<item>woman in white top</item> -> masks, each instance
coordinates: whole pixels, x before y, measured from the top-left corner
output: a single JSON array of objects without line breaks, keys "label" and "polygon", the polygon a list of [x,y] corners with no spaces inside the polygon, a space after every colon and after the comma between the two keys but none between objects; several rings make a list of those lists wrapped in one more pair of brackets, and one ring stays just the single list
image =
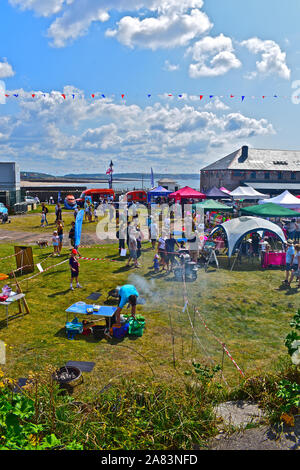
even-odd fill
[{"label": "woman in white top", "polygon": [[164,271],[167,266],[167,262],[166,245],[165,238],[162,236],[161,236],[158,241],[158,253],[160,257],[161,263],[163,269]]}]

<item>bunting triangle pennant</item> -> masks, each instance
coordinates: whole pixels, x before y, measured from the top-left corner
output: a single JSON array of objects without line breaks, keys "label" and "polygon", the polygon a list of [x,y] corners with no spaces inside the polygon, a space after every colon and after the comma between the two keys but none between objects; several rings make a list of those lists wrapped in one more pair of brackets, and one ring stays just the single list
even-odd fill
[{"label": "bunting triangle pennant", "polygon": [[204,95],[200,95],[200,100],[202,100]]}]

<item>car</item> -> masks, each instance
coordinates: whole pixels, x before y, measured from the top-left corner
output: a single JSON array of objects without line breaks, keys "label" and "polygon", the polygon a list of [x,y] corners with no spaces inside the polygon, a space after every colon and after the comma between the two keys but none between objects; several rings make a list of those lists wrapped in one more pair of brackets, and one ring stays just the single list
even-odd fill
[{"label": "car", "polygon": [[88,196],[90,196],[93,202],[93,203],[98,202],[99,202],[100,198],[105,199],[109,197],[115,200],[115,193],[113,189],[93,188],[95,189],[88,189],[82,192],[82,193],[79,198],[75,199],[79,207],[83,207],[84,206],[85,198]]},{"label": "car", "polygon": [[25,202],[28,204],[35,204],[36,202],[36,200],[34,198],[30,197],[25,197]]}]

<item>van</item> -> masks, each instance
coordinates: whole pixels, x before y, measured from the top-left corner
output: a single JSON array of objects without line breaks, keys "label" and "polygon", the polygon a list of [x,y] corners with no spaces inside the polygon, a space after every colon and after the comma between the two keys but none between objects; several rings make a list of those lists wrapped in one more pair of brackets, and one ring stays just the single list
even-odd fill
[{"label": "van", "polygon": [[77,204],[81,207],[83,207],[85,201],[85,197],[90,196],[93,202],[99,202],[99,198],[106,199],[112,196],[114,201],[115,199],[115,193],[113,189],[111,189],[105,188],[107,189],[100,188],[97,188],[93,189],[88,189],[82,192],[82,193],[78,199],[76,199]]},{"label": "van", "polygon": [[141,190],[136,190],[126,193],[123,199],[124,203],[125,201],[129,203],[137,202],[147,204],[147,194],[145,191]]}]

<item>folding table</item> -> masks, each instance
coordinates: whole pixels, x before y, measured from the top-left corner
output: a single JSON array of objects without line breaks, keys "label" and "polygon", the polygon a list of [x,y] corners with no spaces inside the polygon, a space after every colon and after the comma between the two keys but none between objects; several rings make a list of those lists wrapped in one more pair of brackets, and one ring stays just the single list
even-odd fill
[{"label": "folding table", "polygon": [[109,319],[109,329],[111,326],[111,319],[117,309],[117,307],[109,306],[100,306],[99,310],[97,311],[93,311],[92,313],[88,313],[87,310],[89,308],[93,308],[93,305],[89,304],[87,304],[84,302],[78,302],[73,304],[67,309],[66,310],[66,322],[68,322],[69,315],[67,314],[72,313],[78,315],[84,315],[89,317],[98,316]]},{"label": "folding table", "polygon": [[0,302],[0,305],[4,305],[6,308],[6,315],[7,327],[8,325],[9,316],[8,313],[8,308],[13,302],[18,301],[19,307],[19,314],[25,315],[24,314],[22,311],[21,304],[21,299],[23,299],[23,303],[28,314],[29,313],[25,302],[25,294],[23,293],[17,293],[19,294],[12,295],[7,298],[7,300]]}]

